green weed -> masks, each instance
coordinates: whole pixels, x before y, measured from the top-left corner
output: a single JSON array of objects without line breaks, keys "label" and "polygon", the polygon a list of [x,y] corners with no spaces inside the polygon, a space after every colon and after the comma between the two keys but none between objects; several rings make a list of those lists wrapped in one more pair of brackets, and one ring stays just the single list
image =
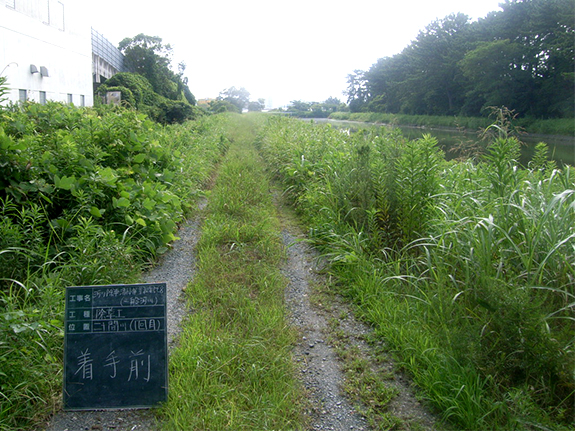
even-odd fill
[{"label": "green weed", "polygon": [[295,374],[290,351],[296,336],[287,326],[283,296],[286,280],[279,272],[279,263],[284,257],[277,218],[269,190],[270,186],[263,169],[263,165],[252,147],[255,118],[234,116],[230,120],[231,144],[211,194],[198,248],[198,268],[193,282],[186,288],[193,312],[187,321],[177,349],[171,358],[171,390],[169,400],[161,412],[164,429],[210,429],[227,430],[278,429],[301,429],[299,384],[293,379]]},{"label": "green weed", "polygon": [[66,286],[136,282],[140,277],[140,272],[175,239],[177,224],[190,209],[193,201],[208,180],[213,167],[227,147],[227,142],[221,140],[224,118],[217,117],[207,118],[198,123],[161,127],[136,112],[105,107],[87,110],[52,102],[45,106],[27,103],[0,109],[0,382],[0,428],[8,430],[33,428],[58,407],[61,399],[64,290]]},{"label": "green weed", "polygon": [[[310,228],[314,240],[328,261],[344,292],[360,305],[359,309],[374,325],[433,404],[439,407],[447,420],[464,429],[513,428],[519,423],[564,429],[572,410],[575,388],[573,377],[573,308],[575,221],[573,168],[559,169],[547,160],[543,146],[528,168],[518,165],[519,142],[508,133],[513,128],[502,118],[490,129],[497,132],[490,142],[483,159],[472,162],[445,161],[430,137],[408,142],[397,133],[381,129],[364,130],[352,135],[323,126],[275,118],[265,127],[259,145],[264,158],[274,170]],[[529,406],[529,411],[521,411],[518,405]]]}]

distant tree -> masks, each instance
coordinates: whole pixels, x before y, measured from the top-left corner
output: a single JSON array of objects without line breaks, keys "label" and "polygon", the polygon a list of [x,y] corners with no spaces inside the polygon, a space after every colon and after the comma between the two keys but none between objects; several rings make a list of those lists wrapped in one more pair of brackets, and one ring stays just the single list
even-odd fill
[{"label": "distant tree", "polygon": [[217,99],[217,100],[221,101],[225,101],[237,107],[238,111],[241,113],[248,105],[250,98],[250,93],[246,89],[242,87],[239,90],[235,87],[231,87],[222,91],[221,91]]},{"label": "distant tree", "polygon": [[324,101],[321,105],[322,106],[322,110],[328,113],[331,113],[344,109],[345,105],[340,101],[340,99],[332,97],[330,97]]},{"label": "distant tree", "polygon": [[261,112],[265,107],[265,99],[260,98],[258,101],[250,101],[248,104],[248,110],[254,112]]},{"label": "distant tree", "polygon": [[351,111],[354,112],[359,112],[366,106],[369,96],[367,85],[368,82],[365,76],[365,72],[360,70],[355,70],[354,73],[348,75],[347,80],[348,86],[345,92],[347,96],[347,102]]},{"label": "distant tree", "polygon": [[290,102],[290,105],[288,105],[288,111],[296,111],[303,112],[310,111],[311,109],[312,104],[307,102],[304,102],[300,100],[295,100]]},{"label": "distant tree", "polygon": [[[523,115],[538,117],[572,117],[574,112],[575,80],[575,2],[571,0],[509,0],[501,4],[502,11],[491,14],[475,25],[480,38],[476,51],[470,55],[493,57],[500,42],[505,48],[504,54],[506,59],[512,61],[507,65],[508,69],[502,76],[501,62],[491,63],[483,63],[485,73],[504,81],[513,81],[513,93],[510,101],[505,104]],[[468,88],[474,89],[473,81],[469,81]],[[506,93],[512,95],[509,87]]]},{"label": "distant tree", "polygon": [[295,100],[291,102],[287,109],[292,115],[307,118],[326,118],[332,113],[339,110],[346,110],[347,108],[339,99],[331,97],[322,103],[312,102],[304,102],[299,100]]},{"label": "distant tree", "polygon": [[400,110],[409,114],[446,115],[452,115],[458,112],[463,102],[464,89],[462,83],[458,62],[462,59],[468,47],[467,31],[469,30],[469,19],[465,14],[457,13],[433,22],[420,32],[415,41],[403,53],[405,65],[409,67],[409,72],[398,82],[401,93],[397,94],[400,98]]},{"label": "distant tree", "polygon": [[522,68],[521,61],[523,50],[521,45],[506,39],[487,42],[482,42],[473,50],[469,51],[459,63],[464,77],[471,83],[467,96],[479,105],[479,109],[489,106],[500,106],[504,105],[513,110],[519,109],[518,97],[526,81],[530,81],[530,72]]},{"label": "distant tree", "polygon": [[183,94],[186,100],[192,105],[196,105],[197,103],[195,96],[193,95],[188,86],[188,78],[183,76],[186,68],[186,63],[182,61],[178,65],[178,73],[177,75],[179,79],[178,82],[179,91]]},{"label": "distant tree", "polygon": [[433,22],[418,34],[417,38],[400,53],[390,57],[381,58],[366,71],[357,70],[348,76],[347,96],[350,110],[433,115],[480,115],[488,112],[485,108],[492,105],[503,105],[523,116],[542,118],[574,117],[575,90],[575,2],[571,0],[507,0],[499,5],[503,10],[489,13],[486,17],[472,23],[465,14],[453,14]]},{"label": "distant tree", "polygon": [[241,110],[235,105],[231,103],[226,100],[211,100],[208,105],[210,111],[215,114],[228,112],[232,112],[241,113]]}]

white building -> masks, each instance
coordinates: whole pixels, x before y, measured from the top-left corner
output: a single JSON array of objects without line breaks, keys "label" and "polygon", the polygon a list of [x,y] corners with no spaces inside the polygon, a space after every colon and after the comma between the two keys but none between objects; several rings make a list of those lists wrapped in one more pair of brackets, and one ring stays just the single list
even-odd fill
[{"label": "white building", "polygon": [[86,4],[80,0],[0,0],[0,75],[6,76],[9,89],[8,99],[14,102],[28,100],[43,103],[49,100],[72,103],[78,106],[93,106],[91,27],[86,12]]}]

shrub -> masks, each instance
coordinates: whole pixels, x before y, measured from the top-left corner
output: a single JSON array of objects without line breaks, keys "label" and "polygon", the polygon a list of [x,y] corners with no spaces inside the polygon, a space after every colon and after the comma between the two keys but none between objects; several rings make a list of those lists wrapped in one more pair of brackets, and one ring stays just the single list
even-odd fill
[{"label": "shrub", "polygon": [[227,148],[220,117],[206,117],[205,122],[182,125],[161,126],[133,109],[104,106],[91,109],[55,103],[44,105],[25,103],[0,109],[0,372],[2,407],[0,411],[0,429],[35,429],[54,408],[61,393],[64,286],[137,282],[142,267],[147,265],[175,239],[176,227],[209,177],[213,166]]},{"label": "shrub", "polygon": [[[163,124],[182,123],[187,120],[195,119],[202,113],[188,102],[184,94],[182,94],[181,100],[172,100],[154,92],[153,87],[144,76],[138,74],[122,72],[117,74],[110,78],[98,88],[97,93],[103,97],[109,91],[122,91],[122,101],[128,105],[146,114],[154,120]],[[169,85],[177,85],[173,83]]]}]

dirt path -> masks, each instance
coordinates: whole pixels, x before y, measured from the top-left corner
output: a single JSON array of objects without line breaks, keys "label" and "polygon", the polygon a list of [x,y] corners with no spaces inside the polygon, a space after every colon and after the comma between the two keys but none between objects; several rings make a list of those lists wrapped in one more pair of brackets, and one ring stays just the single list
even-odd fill
[{"label": "dirt path", "polygon": [[[354,319],[349,307],[342,302],[330,299],[330,306],[321,305],[314,301],[314,286],[323,282],[317,270],[317,256],[304,240],[304,235],[296,226],[285,219],[282,236],[287,252],[287,259],[282,271],[289,281],[285,296],[292,323],[300,333],[299,343],[294,347],[294,357],[309,399],[307,415],[310,430],[367,430],[372,428],[357,406],[344,391],[344,375],[342,369],[342,362],[334,345],[333,322],[337,322],[339,352],[358,347],[365,357],[369,356],[369,347],[365,341],[370,329]],[[181,321],[187,312],[182,292],[194,275],[195,249],[200,233],[200,216],[183,225],[178,234],[180,238],[155,268],[145,275],[144,282],[166,281],[168,288],[168,336],[170,349],[177,340]],[[153,430],[157,428],[152,410],[125,410],[117,411],[58,412],[48,425],[45,431],[77,431],[86,430],[119,431]],[[394,415],[401,418],[402,426],[395,429],[415,429],[424,430],[437,429],[431,417],[417,401],[405,379],[400,376],[390,380],[390,384],[395,385],[398,394],[389,408]],[[392,373],[393,364],[389,361],[374,366]]]},{"label": "dirt path", "polygon": [[317,278],[312,250],[296,236],[284,229],[282,236],[287,249],[287,261],[283,271],[290,281],[286,293],[286,302],[291,314],[292,323],[299,329],[300,339],[294,350],[294,358],[298,362],[301,378],[310,397],[310,410],[306,413],[309,417],[311,430],[368,430],[364,417],[360,415],[343,394],[342,387],[343,377],[339,361],[332,345],[327,342],[327,318],[311,306],[310,299],[313,284]]}]

